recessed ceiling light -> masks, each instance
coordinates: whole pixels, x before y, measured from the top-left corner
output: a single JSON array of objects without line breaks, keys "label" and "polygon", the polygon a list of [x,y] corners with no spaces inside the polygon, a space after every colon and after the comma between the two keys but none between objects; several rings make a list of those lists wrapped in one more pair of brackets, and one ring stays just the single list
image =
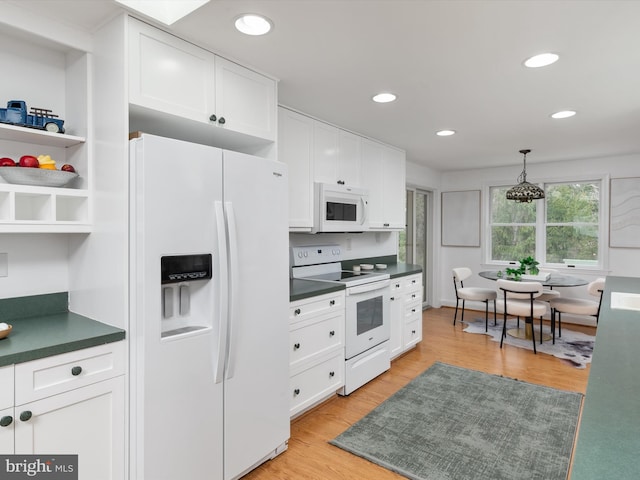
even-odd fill
[{"label": "recessed ceiling light", "polygon": [[390,93],[379,93],[372,98],[374,102],[381,103],[386,103],[390,102],[395,101],[397,97],[394,94]]},{"label": "recessed ceiling light", "polygon": [[573,116],[576,115],[576,111],[568,110],[564,110],[566,111],[560,111],[552,114],[551,117],[555,119],[559,119],[568,118]]},{"label": "recessed ceiling light", "polygon": [[245,34],[254,36],[263,35],[269,32],[272,28],[272,22],[267,18],[263,16],[255,14],[244,14],[236,19],[235,24],[236,29]]},{"label": "recessed ceiling light", "polygon": [[527,59],[524,63],[524,65],[530,68],[535,68],[547,66],[556,62],[559,58],[558,54],[550,53],[545,53],[536,55]]},{"label": "recessed ceiling light", "polygon": [[436,132],[436,135],[441,136],[450,136],[455,134],[457,132],[453,130],[441,130]]}]

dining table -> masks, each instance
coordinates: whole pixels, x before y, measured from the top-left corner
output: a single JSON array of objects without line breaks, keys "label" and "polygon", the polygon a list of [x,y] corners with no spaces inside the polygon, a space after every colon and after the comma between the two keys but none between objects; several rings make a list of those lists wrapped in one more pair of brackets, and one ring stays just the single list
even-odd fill
[{"label": "dining table", "polygon": [[[555,287],[574,287],[587,285],[589,282],[583,278],[573,275],[556,272],[550,272],[549,276],[545,279],[520,278],[519,281],[524,281],[539,282],[544,286],[552,289]],[[521,339],[531,340],[533,333],[533,322],[531,318],[530,322],[525,321],[525,328],[515,328],[507,330],[507,334],[513,337]],[[506,279],[513,280],[503,270],[492,270],[490,271],[482,271],[478,273],[479,276],[490,280]],[[547,341],[551,339],[553,335],[540,331],[540,337],[543,341]]]}]

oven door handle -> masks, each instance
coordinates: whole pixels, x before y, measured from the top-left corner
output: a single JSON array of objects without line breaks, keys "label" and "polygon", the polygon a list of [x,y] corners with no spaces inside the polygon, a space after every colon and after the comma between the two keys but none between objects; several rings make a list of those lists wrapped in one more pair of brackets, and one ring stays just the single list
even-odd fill
[{"label": "oven door handle", "polygon": [[390,284],[390,280],[383,280],[361,285],[350,287],[347,288],[347,295],[354,295],[373,291],[387,289]]}]

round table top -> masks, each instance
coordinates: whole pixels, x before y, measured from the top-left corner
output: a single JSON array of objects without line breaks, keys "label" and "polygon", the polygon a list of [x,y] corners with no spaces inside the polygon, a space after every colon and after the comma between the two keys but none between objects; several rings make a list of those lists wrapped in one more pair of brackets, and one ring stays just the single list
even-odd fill
[{"label": "round table top", "polygon": [[[571,287],[587,285],[589,282],[577,276],[564,274],[556,272],[552,272],[547,280],[539,282],[545,286],[552,287]],[[478,274],[485,279],[496,280],[499,278],[507,279],[506,274],[501,271],[483,271]],[[502,272],[502,277],[497,276],[499,272]],[[536,281],[534,280],[528,280],[524,279],[521,281]]]}]

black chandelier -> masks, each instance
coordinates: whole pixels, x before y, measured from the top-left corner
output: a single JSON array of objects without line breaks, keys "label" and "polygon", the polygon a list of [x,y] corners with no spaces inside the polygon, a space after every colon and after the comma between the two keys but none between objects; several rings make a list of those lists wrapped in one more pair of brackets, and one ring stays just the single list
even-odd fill
[{"label": "black chandelier", "polygon": [[536,185],[527,182],[526,177],[526,155],[532,151],[528,149],[524,149],[519,151],[523,155],[524,167],[522,172],[518,178],[518,185],[514,186],[507,191],[506,196],[507,200],[514,200],[517,202],[529,203],[533,200],[541,199],[545,198],[545,194],[543,190]]}]

